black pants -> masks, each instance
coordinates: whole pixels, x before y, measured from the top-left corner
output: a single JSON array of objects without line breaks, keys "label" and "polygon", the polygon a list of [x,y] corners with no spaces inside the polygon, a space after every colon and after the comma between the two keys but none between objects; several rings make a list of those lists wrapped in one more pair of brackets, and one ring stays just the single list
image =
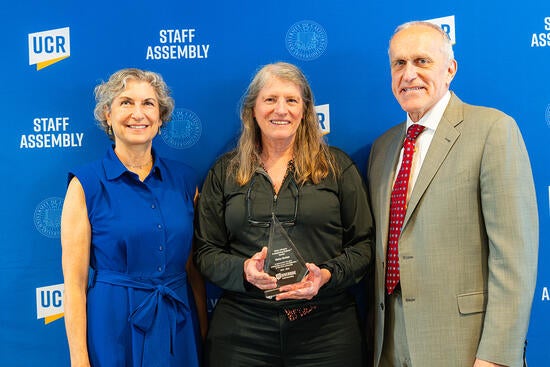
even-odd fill
[{"label": "black pants", "polygon": [[365,345],[357,314],[355,303],[350,301],[343,304],[321,305],[313,312],[295,321],[289,321],[283,310],[253,306],[234,299],[222,298],[217,305],[212,318],[206,344],[206,367],[255,367],[259,366],[272,367],[363,367]]}]

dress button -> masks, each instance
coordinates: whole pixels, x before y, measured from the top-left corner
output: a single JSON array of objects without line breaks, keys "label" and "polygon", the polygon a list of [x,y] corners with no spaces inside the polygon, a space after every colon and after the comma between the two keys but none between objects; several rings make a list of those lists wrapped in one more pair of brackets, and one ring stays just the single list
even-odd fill
[{"label": "dress button", "polygon": [[152,209],[155,209],[156,207],[155,203],[154,205],[153,203],[151,206]]},{"label": "dress button", "polygon": [[163,249],[164,249],[162,245],[159,246],[159,251],[163,251]]},{"label": "dress button", "polygon": [[160,224],[158,224],[157,227],[158,229],[162,229],[162,225]]},{"label": "dress button", "polygon": [[162,271],[162,266],[158,266],[157,270],[160,272]]}]

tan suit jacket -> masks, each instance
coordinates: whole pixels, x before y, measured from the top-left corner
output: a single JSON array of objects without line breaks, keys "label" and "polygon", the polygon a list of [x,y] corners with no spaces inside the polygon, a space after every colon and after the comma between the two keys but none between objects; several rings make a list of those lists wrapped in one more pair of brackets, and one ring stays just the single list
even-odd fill
[{"label": "tan suit jacket", "polygon": [[[411,195],[399,244],[401,283],[406,334],[413,367],[472,366],[476,357],[509,366],[521,366],[536,278],[538,243],[538,221],[535,192],[528,155],[519,129],[512,118],[497,110],[465,104],[453,94],[437,128]],[[368,183],[376,226],[375,309],[375,324],[374,367],[379,363],[384,332],[385,287],[384,282],[391,186],[405,133],[405,123],[392,128],[375,141],[369,158]]]}]

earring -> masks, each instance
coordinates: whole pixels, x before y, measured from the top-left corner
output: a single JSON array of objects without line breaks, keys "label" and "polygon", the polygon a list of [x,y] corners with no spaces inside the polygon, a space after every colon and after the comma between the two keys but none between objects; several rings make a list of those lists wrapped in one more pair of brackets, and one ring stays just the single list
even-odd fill
[{"label": "earring", "polygon": [[110,136],[114,135],[113,134],[112,126],[110,125],[109,125],[107,130],[107,134]]}]

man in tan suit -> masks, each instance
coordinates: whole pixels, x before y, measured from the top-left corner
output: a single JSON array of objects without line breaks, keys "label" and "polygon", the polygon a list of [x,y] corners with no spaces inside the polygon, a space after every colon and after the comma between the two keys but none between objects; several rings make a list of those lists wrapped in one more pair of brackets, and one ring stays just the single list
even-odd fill
[{"label": "man in tan suit", "polygon": [[[538,223],[535,192],[528,155],[522,137],[514,120],[498,110],[465,104],[448,89],[457,69],[449,37],[438,27],[427,22],[412,22],[398,27],[391,40],[389,49],[393,93],[407,115],[407,121],[392,128],[375,141],[371,151],[368,169],[368,182],[377,234],[375,281],[375,327],[374,366],[446,367],[521,366],[536,278],[538,242]],[[397,173],[400,169],[403,143],[407,126],[418,124],[426,126],[415,142],[404,218],[398,242],[398,284],[391,292],[385,287],[390,209],[390,198]]]}]

